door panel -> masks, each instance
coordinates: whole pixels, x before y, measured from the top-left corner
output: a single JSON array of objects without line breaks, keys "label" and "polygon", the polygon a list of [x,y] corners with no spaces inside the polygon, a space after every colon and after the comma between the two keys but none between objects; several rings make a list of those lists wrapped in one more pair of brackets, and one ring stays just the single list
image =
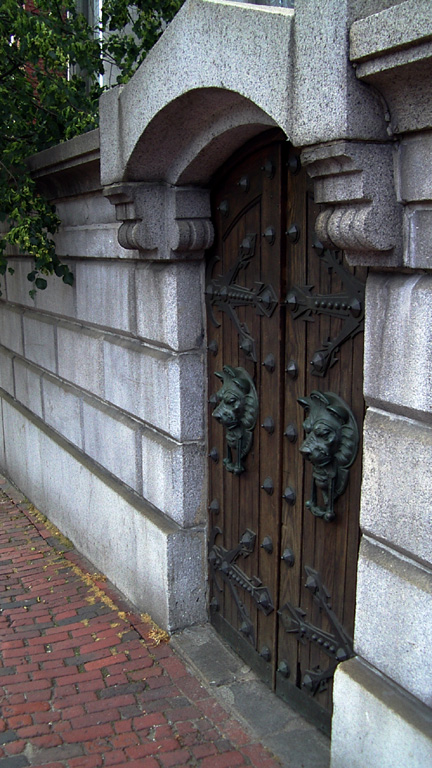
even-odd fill
[{"label": "door panel", "polygon": [[254,141],[233,158],[215,181],[213,198],[216,239],[208,260],[205,294],[208,308],[210,577],[212,623],[281,696],[297,700],[303,710],[315,709],[325,727],[331,707],[331,677],[336,662],[350,655],[354,612],[360,482],[360,455],[355,424],[360,428],[363,417],[362,380],[362,326],[364,301],[362,275],[353,274],[338,255],[323,249],[315,240],[313,225],[317,213],[306,176],[287,142],[272,135]]}]

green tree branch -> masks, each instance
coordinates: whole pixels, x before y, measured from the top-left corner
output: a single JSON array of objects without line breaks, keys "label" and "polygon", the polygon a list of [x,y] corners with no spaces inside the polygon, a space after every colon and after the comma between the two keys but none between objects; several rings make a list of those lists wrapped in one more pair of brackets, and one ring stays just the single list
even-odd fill
[{"label": "green tree branch", "polygon": [[13,270],[8,264],[11,247],[32,258],[34,266],[28,276],[31,286],[30,295],[47,287],[46,275],[55,274],[67,284],[73,285],[73,276],[68,266],[60,262],[53,239],[60,225],[55,209],[39,192],[27,166],[28,156],[98,126],[98,99],[104,87],[100,85],[99,78],[106,64],[113,64],[119,69],[118,82],[126,83],[144,59],[147,53],[180,6],[183,0],[138,0],[129,4],[124,0],[103,0],[101,20],[90,26],[82,14],[77,12],[75,0],[29,0],[23,5],[20,0],[2,0],[0,11],[0,137],[0,218],[3,224],[0,240],[0,275]]}]

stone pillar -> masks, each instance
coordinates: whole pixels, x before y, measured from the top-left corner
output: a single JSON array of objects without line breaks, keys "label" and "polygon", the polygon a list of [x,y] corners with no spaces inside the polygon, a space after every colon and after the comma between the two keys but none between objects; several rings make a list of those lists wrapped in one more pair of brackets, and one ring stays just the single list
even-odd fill
[{"label": "stone pillar", "polygon": [[[362,539],[359,558],[355,639],[356,658],[340,666],[335,677],[331,768],[353,768],[407,766],[419,768],[432,764],[432,678],[431,674],[432,620],[432,519],[431,515],[432,407],[432,245],[432,5],[427,1],[409,0],[357,21],[351,25],[351,57],[358,78],[383,97],[394,148],[394,186],[387,179],[377,184],[374,205],[380,208],[394,188],[402,214],[402,239],[395,260],[369,260],[377,266],[368,279],[365,345],[365,374],[364,387],[367,410],[364,431],[364,468],[361,515]],[[392,224],[384,236],[398,235]],[[394,267],[380,272],[380,265]]]}]

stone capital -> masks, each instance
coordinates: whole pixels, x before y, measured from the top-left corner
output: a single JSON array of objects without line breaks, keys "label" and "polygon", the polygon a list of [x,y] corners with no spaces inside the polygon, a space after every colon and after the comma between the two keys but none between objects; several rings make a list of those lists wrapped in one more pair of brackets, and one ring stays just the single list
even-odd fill
[{"label": "stone capital", "polygon": [[354,265],[398,266],[402,259],[401,207],[397,203],[394,187],[393,146],[389,143],[356,142],[343,140],[309,147],[302,152],[302,162],[314,182],[315,202],[324,206],[317,219],[315,227],[318,237],[325,246],[344,250],[349,262]]},{"label": "stone capital", "polygon": [[127,182],[110,185],[104,189],[104,193],[116,208],[116,219],[122,222],[118,232],[119,244],[126,249],[138,250],[143,258],[154,260],[173,260],[191,255],[196,258],[202,255],[212,245],[214,234],[213,226],[210,217],[210,209],[208,191],[200,188],[182,188],[164,184],[152,183]]}]

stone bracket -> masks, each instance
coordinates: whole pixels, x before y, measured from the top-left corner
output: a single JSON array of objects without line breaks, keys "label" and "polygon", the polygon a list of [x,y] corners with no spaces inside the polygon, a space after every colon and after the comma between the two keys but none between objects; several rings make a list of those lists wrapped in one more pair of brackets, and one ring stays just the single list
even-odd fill
[{"label": "stone bracket", "polygon": [[104,188],[104,194],[116,208],[116,219],[122,222],[118,232],[118,239],[121,246],[126,249],[138,250],[142,257],[154,260],[171,260],[184,257],[190,254],[195,258],[201,256],[213,243],[214,231],[210,216],[209,192],[200,188],[173,187],[167,184],[132,182],[114,184]]},{"label": "stone bracket", "polygon": [[394,187],[393,144],[341,140],[327,144],[320,144],[304,149],[301,156],[303,164],[314,181],[315,202],[324,206],[316,221],[315,227],[318,237],[326,247],[344,250],[349,262],[354,265],[399,266],[402,259],[402,208],[397,202]]}]

